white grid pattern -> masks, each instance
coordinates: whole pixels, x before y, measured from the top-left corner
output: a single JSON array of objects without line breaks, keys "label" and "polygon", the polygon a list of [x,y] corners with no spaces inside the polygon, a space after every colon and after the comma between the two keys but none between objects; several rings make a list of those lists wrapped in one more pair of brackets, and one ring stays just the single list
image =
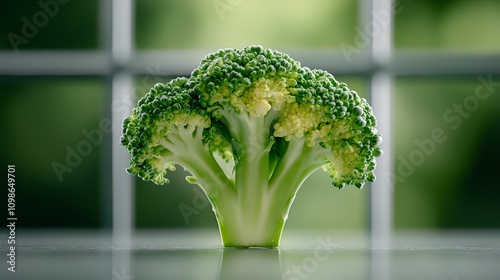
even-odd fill
[{"label": "white grid pattern", "polygon": [[[18,76],[98,76],[109,77],[108,114],[113,117],[114,126],[119,127],[122,120],[111,112],[111,100],[121,97],[132,98],[133,80],[135,75],[147,75],[147,65],[155,65],[174,76],[189,74],[208,50],[158,51],[135,51],[133,46],[134,38],[133,0],[101,0],[100,28],[101,48],[95,51],[23,51],[20,55],[10,51],[0,51],[0,77],[6,78]],[[466,55],[435,52],[418,53],[400,51],[392,53],[392,18],[389,23],[371,37],[370,46],[362,50],[361,54],[355,56],[348,62],[339,50],[319,51],[288,52],[291,56],[312,68],[321,68],[336,75],[345,74],[361,75],[370,78],[370,100],[378,119],[379,129],[384,136],[383,148],[385,155],[379,159],[377,170],[378,177],[392,172],[392,114],[391,109],[392,81],[395,76],[422,76],[475,75],[500,73],[500,55]],[[128,162],[128,155],[116,140],[121,132],[117,130],[112,132],[111,151],[106,156],[112,160],[112,168],[106,172],[112,174],[112,178],[107,181],[112,181],[112,221],[114,232],[120,234],[114,237],[125,242],[130,238],[133,230],[134,214],[133,180],[123,172]],[[392,229],[392,187],[382,180],[376,180],[371,189],[371,220],[372,242],[381,245],[387,245],[390,240],[390,233]],[[374,24],[375,20],[373,14],[377,11],[390,11],[391,0],[361,0],[360,25]]]}]

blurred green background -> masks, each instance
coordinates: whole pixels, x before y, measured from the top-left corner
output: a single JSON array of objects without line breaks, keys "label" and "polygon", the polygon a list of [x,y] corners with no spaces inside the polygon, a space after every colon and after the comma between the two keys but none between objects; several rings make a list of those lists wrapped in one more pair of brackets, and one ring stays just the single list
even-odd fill
[{"label": "blurred green background", "polygon": [[[395,189],[395,227],[400,228],[487,228],[500,227],[500,179],[498,175],[500,152],[500,86],[498,82],[486,100],[472,100],[480,82],[477,76],[396,77],[394,87],[395,174],[397,175]],[[105,183],[103,171],[109,163],[102,158],[108,147],[100,142],[86,146],[81,143],[90,139],[88,135],[100,129],[100,122],[106,119],[105,99],[110,97],[105,78],[97,76],[75,77],[36,77],[0,76],[0,143],[1,167],[15,163],[17,170],[17,213],[22,227],[109,227],[109,185]],[[350,0],[279,1],[219,0],[213,1],[135,0],[135,45],[138,50],[202,50],[258,44],[277,49],[309,51],[331,49],[339,51],[343,44],[356,45],[360,16],[360,2]],[[500,53],[500,1],[408,0],[396,3],[394,38],[396,51],[431,52],[435,51],[468,54]],[[99,5],[97,0],[85,1],[71,1],[58,5],[58,11],[36,30],[31,38],[19,41],[26,24],[44,20],[39,13],[44,10],[37,1],[3,1],[0,5],[0,51],[13,53],[13,41],[20,55],[29,50],[97,50],[101,47]],[[287,228],[316,229],[360,229],[368,227],[369,190],[350,188],[339,191],[331,187],[327,176],[320,171],[305,182],[290,212]],[[217,227],[210,207],[194,208],[193,199],[197,197],[197,188],[184,182],[185,173],[179,167],[170,184],[162,187],[136,180],[136,224],[137,228],[194,227]],[[441,129],[446,134],[446,141],[435,144],[434,151],[420,160],[413,158],[413,171],[408,171],[402,176],[398,171],[420,149],[416,142],[430,138],[434,129]],[[363,75],[335,76],[363,95],[367,93],[369,80]],[[139,99],[156,80],[168,81],[172,77],[164,76],[147,79],[137,76],[135,92]],[[58,177],[54,170],[67,161],[68,154],[79,150],[85,152],[76,167],[67,169]],[[193,214],[186,218],[179,210],[190,206]],[[457,104],[469,109],[462,115],[455,111]],[[500,76],[491,76],[492,80],[500,82]],[[6,197],[6,190],[2,187],[1,196]],[[104,130],[103,137],[110,137]]]}]

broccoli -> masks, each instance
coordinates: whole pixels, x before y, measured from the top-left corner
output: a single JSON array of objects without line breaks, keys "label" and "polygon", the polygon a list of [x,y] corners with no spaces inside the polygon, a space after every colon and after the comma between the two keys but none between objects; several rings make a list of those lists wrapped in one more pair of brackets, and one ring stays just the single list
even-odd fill
[{"label": "broccoli", "polygon": [[376,120],[367,101],[323,70],[311,70],[283,53],[260,46],[250,46],[243,49],[222,49],[205,57],[189,77],[179,77],[165,84],[157,84],[140,100],[130,116],[124,120],[121,141],[132,157],[127,172],[160,185],[168,183],[167,172],[175,170],[175,164],[180,165],[192,175],[186,178],[188,182],[199,185],[213,206],[224,247],[277,247],[290,207],[301,185],[311,173],[320,168],[330,175],[334,187],[341,189],[349,184],[361,188],[365,182],[374,180],[375,158],[383,153],[379,147],[381,137],[376,128]]}]

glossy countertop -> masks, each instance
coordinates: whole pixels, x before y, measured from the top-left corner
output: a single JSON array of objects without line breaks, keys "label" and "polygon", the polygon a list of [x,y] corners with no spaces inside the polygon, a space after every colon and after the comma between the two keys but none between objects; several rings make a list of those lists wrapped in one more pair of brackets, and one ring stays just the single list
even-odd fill
[{"label": "glossy countertop", "polygon": [[148,230],[134,232],[129,238],[117,237],[106,231],[78,230],[25,230],[17,232],[15,254],[15,272],[8,271],[9,247],[6,231],[0,233],[0,246],[3,261],[0,267],[0,279],[12,280],[21,279],[115,280],[190,279],[294,279],[371,279],[375,280],[404,279],[466,280],[500,279],[500,231],[460,230],[432,231],[427,230],[394,232],[390,243],[383,246],[373,245],[367,233],[355,231],[285,231],[279,249],[224,249],[220,244],[220,237],[215,229],[201,230]]}]

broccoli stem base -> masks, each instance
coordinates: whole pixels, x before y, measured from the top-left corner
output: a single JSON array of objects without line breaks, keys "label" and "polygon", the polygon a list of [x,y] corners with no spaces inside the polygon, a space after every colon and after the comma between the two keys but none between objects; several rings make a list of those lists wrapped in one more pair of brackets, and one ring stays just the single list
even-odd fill
[{"label": "broccoli stem base", "polygon": [[223,246],[226,247],[237,247],[241,248],[256,247],[274,248],[278,247],[287,216],[289,205],[284,205],[280,203],[276,203],[271,195],[267,195],[260,201],[255,201],[252,207],[244,207],[238,203],[231,203],[228,205],[214,205],[214,211],[216,215]]}]

